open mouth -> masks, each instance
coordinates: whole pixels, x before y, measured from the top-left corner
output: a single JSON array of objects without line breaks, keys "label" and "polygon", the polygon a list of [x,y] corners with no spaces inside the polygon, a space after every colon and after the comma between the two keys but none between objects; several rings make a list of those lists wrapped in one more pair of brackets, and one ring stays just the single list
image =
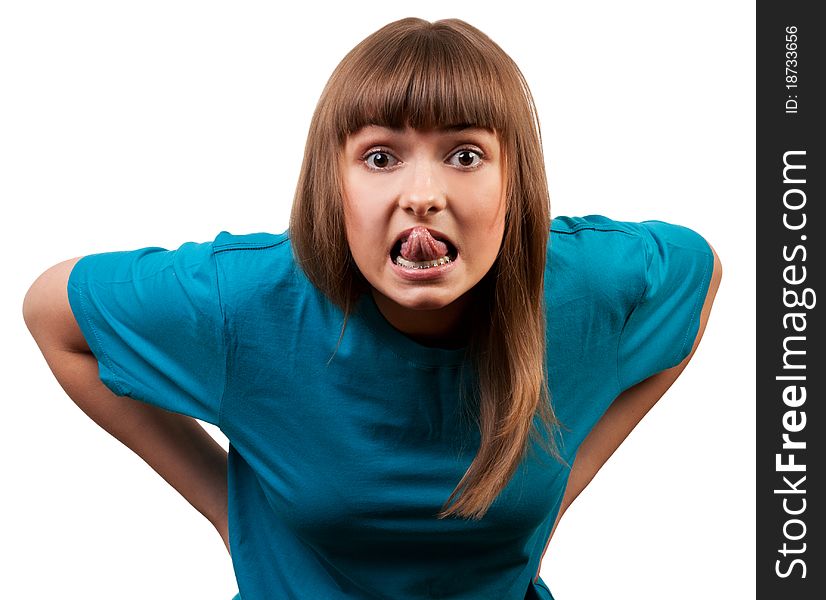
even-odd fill
[{"label": "open mouth", "polygon": [[[403,261],[409,262],[401,256],[401,245],[407,240],[407,236],[403,236],[391,247],[390,256],[394,263],[399,264],[399,258]],[[450,262],[455,261],[458,255],[458,251],[454,245],[449,240],[435,236],[433,238],[444,243],[448,249],[446,256]]]}]

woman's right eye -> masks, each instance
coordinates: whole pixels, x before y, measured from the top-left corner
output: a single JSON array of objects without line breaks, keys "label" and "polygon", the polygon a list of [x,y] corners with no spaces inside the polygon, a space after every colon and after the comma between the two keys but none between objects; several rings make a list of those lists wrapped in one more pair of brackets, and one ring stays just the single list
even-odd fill
[{"label": "woman's right eye", "polygon": [[[398,162],[389,152],[382,150],[372,150],[365,155],[362,159],[370,170],[385,170],[389,166],[393,166],[392,161]],[[374,159],[371,166],[371,158]]]}]

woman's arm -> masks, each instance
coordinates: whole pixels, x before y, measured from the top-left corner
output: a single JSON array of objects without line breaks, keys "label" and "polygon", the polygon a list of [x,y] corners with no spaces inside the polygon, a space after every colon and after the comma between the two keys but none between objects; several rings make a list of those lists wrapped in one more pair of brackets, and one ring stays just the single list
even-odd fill
[{"label": "woman's arm", "polygon": [[40,275],[27,292],[23,306],[23,314],[26,324],[57,380],[72,400],[95,422],[136,453],[216,527],[229,551],[227,519],[227,453],[192,417],[167,411],[128,397],[114,395],[99,379],[97,361],[88,346],[70,308],[67,292],[68,277],[79,257],[55,265]]},{"label": "woman's arm", "polygon": [[710,312],[722,275],[722,265],[715,251],[711,248],[714,258],[714,264],[710,284],[701,313],[699,329],[690,353],[679,365],[656,374],[627,389],[614,400],[602,417],[580,445],[575,458],[561,505],[549,540],[564,512],[591,481],[598,471],[646,414],[658,401],[682,372],[692,357],[703,335]]}]

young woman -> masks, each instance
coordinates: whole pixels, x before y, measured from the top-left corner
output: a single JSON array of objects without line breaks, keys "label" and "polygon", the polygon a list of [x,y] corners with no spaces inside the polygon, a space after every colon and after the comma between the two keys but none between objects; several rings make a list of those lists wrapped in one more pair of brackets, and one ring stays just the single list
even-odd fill
[{"label": "young woman", "polygon": [[[37,278],[24,300],[25,320],[61,385],[83,410],[147,461],[213,523],[229,549],[243,600],[274,599],[553,598],[539,575],[542,556],[561,515],[689,361],[702,335],[721,275],[720,261],[707,241],[688,228],[660,221],[624,222],[597,215],[551,218],[539,126],[529,89],[515,63],[483,33],[459,19],[430,22],[410,17],[387,25],[358,44],[334,70],[312,118],[288,230],[281,233],[220,234],[209,242],[96,254],[59,263]],[[231,442],[228,456],[192,418],[217,424]]]}]

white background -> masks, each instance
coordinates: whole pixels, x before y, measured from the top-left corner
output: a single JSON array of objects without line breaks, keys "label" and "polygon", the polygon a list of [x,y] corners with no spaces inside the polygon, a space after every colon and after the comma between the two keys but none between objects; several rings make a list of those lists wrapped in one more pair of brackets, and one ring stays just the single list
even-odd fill
[{"label": "white background", "polygon": [[[754,302],[755,14],[751,2],[647,2],[295,3],[287,13],[270,3],[165,2],[5,2],[0,9],[0,193],[3,210],[2,376],[5,385],[2,513],[4,517],[0,596],[10,598],[229,599],[237,590],[229,556],[212,526],[146,464],[82,413],[59,386],[25,327],[21,312],[23,295],[41,271],[65,259],[89,253],[212,240],[216,234],[285,230],[311,114],[327,78],[345,53],[371,32],[400,17],[462,18],[491,36],[521,67],[534,93],[541,121],[554,215],[603,214],[618,220],[659,219],[692,227],[714,245],[726,272],[704,338],[690,365],[566,513],[544,558],[541,574],[559,600],[745,598],[754,597]],[[221,431],[207,424],[208,430],[227,448]]]}]

